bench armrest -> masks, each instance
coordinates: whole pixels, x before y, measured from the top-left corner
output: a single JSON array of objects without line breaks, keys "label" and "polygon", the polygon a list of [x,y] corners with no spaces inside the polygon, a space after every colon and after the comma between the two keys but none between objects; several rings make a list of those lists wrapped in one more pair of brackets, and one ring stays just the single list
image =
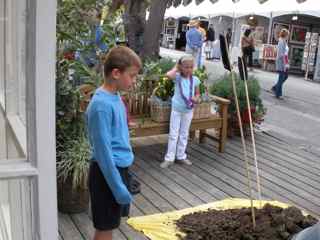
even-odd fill
[{"label": "bench armrest", "polygon": [[230,100],[220,97],[213,95],[209,95],[210,99],[211,99],[218,104],[227,105],[229,105],[231,103]]}]

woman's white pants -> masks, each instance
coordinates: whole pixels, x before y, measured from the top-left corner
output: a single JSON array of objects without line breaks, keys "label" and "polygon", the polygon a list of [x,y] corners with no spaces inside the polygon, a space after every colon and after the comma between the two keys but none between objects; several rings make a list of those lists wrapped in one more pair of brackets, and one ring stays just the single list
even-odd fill
[{"label": "woman's white pants", "polygon": [[189,112],[185,113],[179,112],[172,109],[171,113],[170,122],[170,129],[168,143],[168,148],[167,153],[165,157],[165,161],[174,161],[175,159],[180,160],[185,160],[187,157],[186,152],[187,142],[188,144],[189,129],[192,121],[193,115],[193,110]]}]

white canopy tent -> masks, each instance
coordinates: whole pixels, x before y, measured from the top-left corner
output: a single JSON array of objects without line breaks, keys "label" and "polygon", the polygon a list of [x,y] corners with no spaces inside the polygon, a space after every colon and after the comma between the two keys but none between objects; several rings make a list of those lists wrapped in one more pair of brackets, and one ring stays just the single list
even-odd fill
[{"label": "white canopy tent", "polygon": [[232,17],[239,17],[252,14],[270,17],[270,13],[272,12],[274,17],[287,14],[304,14],[313,16],[320,17],[320,0],[308,0],[305,2],[300,4],[295,1],[297,0],[270,0],[263,4],[261,4],[256,0],[242,0],[236,3],[231,2],[233,1],[220,0],[214,4],[208,0],[206,0],[197,6],[194,1],[187,6],[182,5],[176,8],[172,7],[167,10],[165,16],[168,17],[179,18],[184,16],[192,18],[202,16],[207,18],[224,15]]}]

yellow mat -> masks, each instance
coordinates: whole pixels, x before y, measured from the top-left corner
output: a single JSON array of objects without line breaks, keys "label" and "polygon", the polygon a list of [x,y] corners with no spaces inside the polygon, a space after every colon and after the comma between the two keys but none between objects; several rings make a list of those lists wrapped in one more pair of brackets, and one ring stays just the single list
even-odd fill
[{"label": "yellow mat", "polygon": [[[233,198],[206,204],[191,208],[165,213],[156,214],[147,216],[136,217],[128,219],[127,223],[136,230],[144,233],[148,237],[152,240],[178,240],[180,239],[175,235],[179,234],[184,235],[178,231],[174,222],[184,215],[199,211],[204,211],[209,209],[222,210],[233,209],[237,209],[245,207],[250,207],[250,200],[246,199],[239,199]],[[264,206],[266,203],[283,208],[288,208],[289,205],[276,201],[261,201],[261,206]],[[260,207],[260,203],[258,200],[254,200],[254,206],[258,208]]]}]

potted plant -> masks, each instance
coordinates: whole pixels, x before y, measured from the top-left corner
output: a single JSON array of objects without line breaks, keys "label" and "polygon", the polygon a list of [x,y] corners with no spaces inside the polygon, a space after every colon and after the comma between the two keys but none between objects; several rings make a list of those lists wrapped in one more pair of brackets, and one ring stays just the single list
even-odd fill
[{"label": "potted plant", "polygon": [[[244,83],[237,74],[235,77],[237,93],[239,102],[240,111],[242,119],[242,123],[246,134],[248,133],[249,125],[249,115],[247,111],[251,111],[252,116],[253,124],[260,124],[263,120],[263,118],[266,113],[266,109],[263,104],[262,100],[260,96],[261,90],[258,79],[253,76],[249,76],[249,79],[247,80],[251,109],[249,110],[247,107],[247,102]],[[234,99],[232,84],[230,74],[225,74],[211,85],[209,90],[210,94],[211,94],[228,99],[232,102],[231,103],[228,109],[229,113],[228,134],[229,136],[233,136],[235,134],[239,134],[239,124],[236,111],[236,107]]]},{"label": "potted plant", "polygon": [[66,213],[79,213],[87,210],[89,203],[89,194],[87,185],[87,181],[89,168],[90,152],[90,148],[88,140],[83,130],[83,132],[74,136],[69,136],[68,138],[61,141],[57,140],[57,164],[58,206],[59,211]]}]

